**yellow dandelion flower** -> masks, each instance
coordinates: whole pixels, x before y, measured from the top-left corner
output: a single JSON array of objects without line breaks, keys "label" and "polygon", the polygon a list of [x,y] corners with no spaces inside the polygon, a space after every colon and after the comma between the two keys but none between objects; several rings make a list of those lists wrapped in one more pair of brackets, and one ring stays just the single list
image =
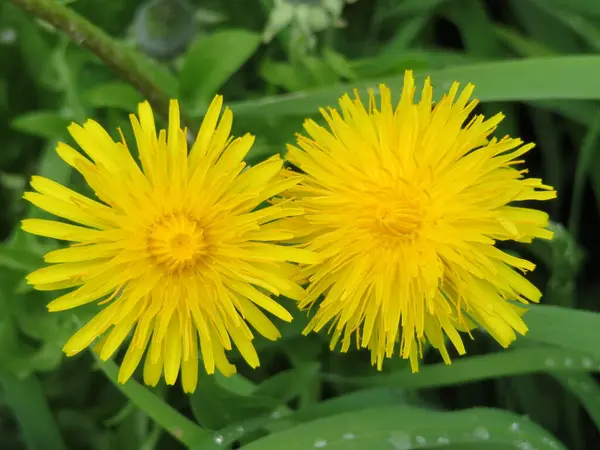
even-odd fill
[{"label": "yellow dandelion flower", "polygon": [[528,330],[521,318],[522,309],[515,302],[539,301],[541,292],[519,273],[534,269],[534,264],[496,248],[497,241],[529,242],[534,238],[551,239],[546,212],[509,205],[513,201],[554,199],[556,192],[539,179],[524,178],[525,170],[516,168],[521,156],[535,146],[514,138],[488,139],[504,116],[500,114],[486,120],[479,115],[466,122],[478,102],[469,100],[475,87],[469,84],[459,95],[459,85],[455,82],[443,99],[433,106],[431,82],[426,79],[419,102],[414,101],[415,86],[412,72],[406,71],[401,101],[393,109],[390,90],[384,85],[380,86],[381,103],[378,109],[371,91],[368,111],[357,95],[353,100],[346,94],[340,100],[341,114],[335,109],[321,110],[329,130],[308,119],[303,127],[310,137],[299,135],[296,146],[289,146],[288,160],[306,175],[302,182],[286,193],[306,214],[288,221],[299,245],[320,255],[321,262],[303,265],[299,278],[310,282],[301,307],[314,306],[320,296],[324,297],[304,333],[320,330],[329,323],[332,350],[341,339],[341,351],[347,351],[354,337],[358,346],[370,348],[372,363],[381,369],[384,358],[393,357],[399,343],[399,356],[409,360],[415,372],[426,341],[440,351],[446,363],[451,363],[445,342],[447,336],[460,355],[466,353],[459,331],[469,331],[479,323],[505,348],[516,338],[515,331],[522,334]]},{"label": "yellow dandelion flower", "polygon": [[102,309],[65,344],[66,355],[74,355],[92,344],[97,337],[103,336],[97,349],[102,360],[110,359],[129,334],[133,334],[119,372],[119,382],[129,379],[145,353],[143,377],[146,384],[155,386],[163,374],[167,384],[174,384],[181,370],[183,390],[193,393],[197,384],[199,350],[207,373],[218,370],[226,376],[236,372],[224,353],[235,345],[250,367],[260,365],[249,324],[264,337],[274,340],[281,335],[262,309],[287,322],[293,317],[268,294],[300,299],[305,292],[290,279],[295,267],[290,262],[315,263],[315,256],[306,250],[278,245],[275,241],[288,239],[293,236],[279,225],[282,218],[302,214],[301,208],[284,203],[264,207],[264,202],[298,182],[298,178],[281,178],[282,159],[274,157],[247,169],[243,161],[255,138],[249,134],[237,139],[230,138],[233,114],[227,107],[222,114],[222,97],[217,95],[210,106],[194,143],[188,153],[186,130],[181,130],[178,103],[171,101],[168,128],[157,133],[151,106],[146,102],[139,104],[139,117],[130,115],[141,165],[135,161],[125,142],[115,142],[99,124],[89,119],[83,126],[72,124],[68,129],[87,157],[62,142],[56,147],[60,157],[82,175],[99,200],[92,200],[47,178],[33,177],[31,184],[35,192],[26,193],[25,198],[38,207],[74,223],[35,219],[24,219],[21,228],[30,233],[72,242],[71,246],[47,253],[45,261],[53,264],[29,274],[26,280],[39,290],[75,288],[48,304],[49,311],[66,310],[97,301]]}]

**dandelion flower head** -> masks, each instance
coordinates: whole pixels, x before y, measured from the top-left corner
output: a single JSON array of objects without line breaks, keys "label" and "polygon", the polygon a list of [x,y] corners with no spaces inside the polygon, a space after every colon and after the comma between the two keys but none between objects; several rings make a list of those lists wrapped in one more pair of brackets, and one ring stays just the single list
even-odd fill
[{"label": "dandelion flower head", "polygon": [[167,384],[174,384],[180,372],[184,391],[191,392],[196,389],[200,353],[206,371],[231,375],[236,370],[224,353],[235,345],[250,367],[259,366],[259,360],[252,342],[254,334],[248,325],[268,339],[277,339],[280,333],[265,312],[288,322],[293,318],[270,294],[301,298],[305,291],[289,279],[295,268],[290,262],[314,262],[315,258],[308,251],[280,245],[274,242],[291,238],[291,234],[280,226],[280,219],[303,213],[299,207],[283,203],[263,205],[299,179],[281,177],[282,160],[278,155],[248,169],[243,160],[253,144],[253,135],[231,138],[232,112],[227,108],[222,113],[222,97],[217,95],[210,106],[189,152],[185,131],[180,125],[178,103],[171,100],[168,128],[157,133],[151,106],[146,102],[139,104],[139,117],[130,115],[140,163],[136,162],[125,141],[115,142],[99,124],[89,119],[83,126],[72,124],[68,130],[86,155],[63,143],[56,148],[60,157],[82,175],[97,197],[91,199],[46,178],[34,176],[31,183],[35,192],[27,192],[24,197],[36,206],[68,221],[25,219],[21,228],[30,233],[72,242],[70,246],[47,253],[45,261],[52,264],[28,275],[27,281],[39,290],[71,289],[48,305],[49,311],[61,311],[98,301],[99,312],[67,342],[63,351],[73,356],[101,337],[96,349],[103,360],[110,358],[131,333],[132,337],[120,368],[119,382],[129,379],[145,354],[143,377],[147,385],[156,385],[163,375]]},{"label": "dandelion flower head", "polygon": [[475,87],[469,84],[461,93],[456,82],[438,103],[433,103],[430,79],[425,81],[419,101],[414,101],[415,87],[412,71],[406,72],[400,101],[394,109],[389,88],[380,85],[380,107],[371,91],[367,110],[357,95],[353,100],[346,94],[340,100],[341,113],[335,109],[321,110],[329,129],[309,120],[304,125],[307,136],[299,135],[296,146],[289,146],[287,159],[305,174],[303,181],[286,194],[305,211],[305,216],[290,219],[288,226],[293,229],[299,246],[319,254],[321,262],[303,265],[299,278],[308,281],[307,294],[300,307],[314,307],[316,311],[305,332],[329,327],[332,349],[341,343],[341,351],[347,351],[352,343],[370,349],[372,362],[381,370],[384,359],[397,354],[409,361],[416,372],[425,342],[438,349],[446,363],[450,363],[446,336],[460,355],[466,353],[461,333],[480,325],[504,347],[527,331],[520,304],[539,301],[542,293],[522,274],[535,268],[532,263],[499,249],[496,244],[503,241],[531,242],[533,238],[552,239],[547,213],[516,205],[512,202],[553,199],[557,193],[537,178],[525,178],[526,170],[518,167],[522,156],[535,146],[507,136],[500,139],[490,137],[503,117],[500,113],[486,120],[481,114],[469,119],[478,101],[469,101]]}]

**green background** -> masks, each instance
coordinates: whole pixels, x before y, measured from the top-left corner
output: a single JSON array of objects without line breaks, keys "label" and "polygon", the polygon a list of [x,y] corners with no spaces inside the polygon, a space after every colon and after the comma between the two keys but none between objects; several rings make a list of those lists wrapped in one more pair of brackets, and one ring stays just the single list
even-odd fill
[{"label": "green background", "polygon": [[[600,371],[599,259],[600,147],[600,2],[596,0],[363,0],[259,0],[153,1],[113,0],[41,1],[66,6],[112,37],[112,65],[87,49],[89,28],[62,24],[64,32],[15,6],[30,2],[0,0],[0,337],[0,450],[58,450],[69,449],[120,450],[245,448],[250,450],[313,449],[360,450],[430,448],[467,449],[600,449],[600,392],[595,373]],[[37,173],[85,192],[83,184],[53,151],[59,139],[71,143],[65,126],[93,116],[116,138],[119,125],[131,137],[126,115],[147,95],[159,112],[169,97],[180,99],[189,127],[196,127],[213,95],[221,92],[234,112],[234,133],[253,132],[258,140],[247,160],[251,164],[285,150],[306,117],[315,116],[319,107],[335,104],[340,94],[355,87],[362,92],[385,81],[398,96],[405,68],[414,69],[419,79],[431,74],[438,97],[455,80],[475,83],[480,112],[489,115],[501,111],[507,116],[498,131],[538,143],[528,155],[529,172],[557,188],[559,198],[542,206],[551,214],[556,240],[510,248],[539,264],[531,278],[544,293],[543,302],[525,316],[531,332],[506,352],[481,332],[468,345],[468,354],[446,367],[432,351],[418,375],[412,375],[404,360],[388,360],[381,374],[370,366],[367,352],[329,353],[326,335],[299,336],[307,317],[299,312],[294,322],[282,326],[284,338],[276,343],[257,340],[262,366],[253,372],[239,363],[240,375],[230,378],[202,376],[194,396],[184,396],[180,386],[147,389],[133,381],[117,388],[113,383],[115,366],[97,362],[89,352],[66,360],[59,349],[78,323],[70,312],[47,314],[45,307],[53,293],[33,292],[23,281],[24,274],[41,266],[44,253],[60,244],[22,234],[17,225],[23,217],[45,217],[20,199],[31,175]]]}]

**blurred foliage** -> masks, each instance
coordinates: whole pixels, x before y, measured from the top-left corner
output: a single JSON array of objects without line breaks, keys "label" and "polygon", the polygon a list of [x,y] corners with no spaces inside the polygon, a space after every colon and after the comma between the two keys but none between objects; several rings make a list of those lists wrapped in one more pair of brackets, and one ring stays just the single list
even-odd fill
[{"label": "blurred foliage", "polygon": [[[319,106],[332,105],[339,94],[356,86],[362,90],[385,79],[398,94],[404,68],[432,74],[439,95],[453,79],[475,82],[483,113],[505,112],[507,118],[499,130],[539,144],[528,160],[530,172],[558,188],[559,200],[549,206],[557,237],[553,242],[510,249],[526,253],[539,264],[531,279],[545,291],[544,304],[528,313],[530,334],[512,350],[500,353],[497,345],[483,336],[469,343],[468,356],[456,359],[452,367],[440,366],[438,355],[429,355],[420,375],[411,375],[404,360],[389,361],[382,375],[375,372],[364,352],[329,353],[326,339],[317,335],[299,338],[305,315],[283,327],[283,340],[274,343],[258,340],[262,366],[254,372],[241,367],[241,377],[202,377],[198,393],[188,398],[178,390],[160,386],[150,392],[132,382],[117,388],[103,375],[91,354],[64,360],[60,346],[77,324],[69,312],[48,314],[44,307],[54,294],[32,291],[23,281],[24,274],[40,266],[51,243],[19,232],[21,218],[44,216],[20,200],[31,174],[39,174],[84,191],[85,186],[53,152],[58,139],[70,142],[65,125],[94,117],[116,137],[117,126],[128,135],[127,116],[143,97],[98,58],[49,24],[24,13],[7,0],[0,0],[0,220],[0,449],[165,450],[183,448],[177,439],[189,443],[188,429],[195,433],[193,449],[242,448],[265,450],[320,448],[352,449],[439,447],[462,449],[595,449],[600,447],[600,391],[594,373],[600,371],[597,347],[600,337],[599,292],[600,161],[596,115],[600,93],[600,3],[596,0],[245,0],[155,0],[144,2],[121,0],[60,0],[118,41],[122,48],[151,58],[163,91],[180,98],[190,118],[199,120],[214,93],[222,92],[236,113],[234,133],[252,132],[258,137],[248,162],[252,164],[284,149],[308,114],[316,115]],[[164,397],[174,410],[151,409]],[[190,420],[179,427],[177,410]],[[163,419],[176,425],[165,432]]]}]

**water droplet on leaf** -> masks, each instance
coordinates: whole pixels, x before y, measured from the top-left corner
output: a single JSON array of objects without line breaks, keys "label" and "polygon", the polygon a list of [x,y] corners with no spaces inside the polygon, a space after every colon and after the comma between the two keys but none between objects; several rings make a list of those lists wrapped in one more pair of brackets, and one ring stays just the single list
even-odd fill
[{"label": "water droplet on leaf", "polygon": [[392,432],[389,438],[388,437],[388,442],[392,445],[395,450],[407,450],[412,448],[411,437],[407,434],[403,432]]},{"label": "water droplet on leaf", "polygon": [[485,440],[489,439],[490,435],[489,431],[486,428],[482,427],[476,427],[473,433],[473,436],[479,439]]}]

